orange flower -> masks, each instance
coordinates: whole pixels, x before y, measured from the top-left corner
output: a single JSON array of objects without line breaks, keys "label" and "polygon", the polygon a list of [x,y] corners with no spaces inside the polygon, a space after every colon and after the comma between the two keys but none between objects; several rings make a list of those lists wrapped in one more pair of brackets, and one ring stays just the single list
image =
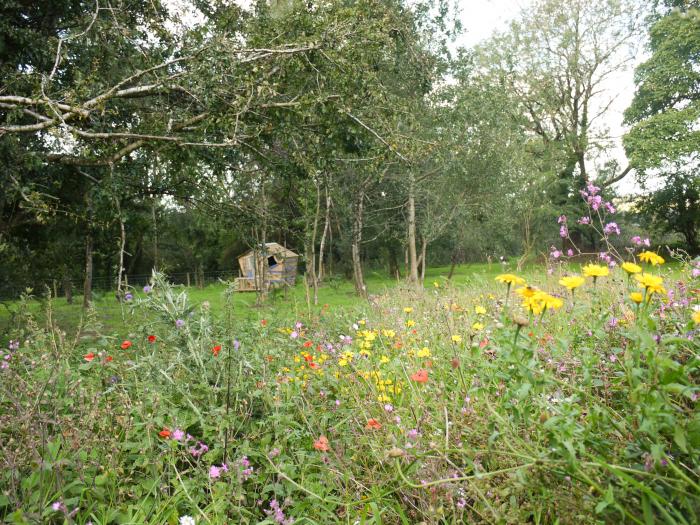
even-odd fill
[{"label": "orange flower", "polygon": [[309,365],[309,367],[313,369],[317,369],[320,368],[320,365],[314,362],[310,362]]},{"label": "orange flower", "polygon": [[148,338],[148,342],[150,343],[154,343],[156,340],[157,339],[155,335],[149,335]]},{"label": "orange flower", "polygon": [[381,429],[382,427],[381,423],[375,419],[373,418],[372,418],[368,420],[366,427],[366,429],[377,430]]},{"label": "orange flower", "polygon": [[311,354],[307,354],[303,356],[306,362],[311,362],[313,361],[313,357]]},{"label": "orange flower", "polygon": [[303,347],[307,348],[311,348],[309,347],[313,346],[313,342],[311,341],[307,341],[303,343]]},{"label": "orange flower", "polygon": [[483,349],[483,348],[487,346],[489,342],[489,340],[490,339],[486,338],[479,343],[479,347]]},{"label": "orange flower", "polygon": [[131,347],[133,342],[126,340],[121,343],[121,349],[125,350]]},{"label": "orange flower", "polygon": [[164,427],[159,433],[158,435],[162,438],[166,439],[170,437],[171,433],[171,431],[166,427]]},{"label": "orange flower", "polygon": [[95,358],[95,354],[93,352],[87,353],[89,354],[84,355],[84,360],[90,362]]},{"label": "orange flower", "polygon": [[212,352],[214,356],[214,357],[218,357],[219,354],[221,350],[221,345],[217,345],[212,348]]},{"label": "orange flower", "polygon": [[266,319],[262,319],[260,322],[263,327],[265,327],[267,325],[267,321]]},{"label": "orange flower", "polygon": [[419,383],[426,383],[428,380],[428,371],[424,369],[420,369],[415,373],[410,376],[411,379]]},{"label": "orange flower", "polygon": [[328,452],[330,449],[329,442],[326,436],[322,435],[318,438],[318,439],[314,441],[313,445],[314,449],[315,449],[322,452]]}]

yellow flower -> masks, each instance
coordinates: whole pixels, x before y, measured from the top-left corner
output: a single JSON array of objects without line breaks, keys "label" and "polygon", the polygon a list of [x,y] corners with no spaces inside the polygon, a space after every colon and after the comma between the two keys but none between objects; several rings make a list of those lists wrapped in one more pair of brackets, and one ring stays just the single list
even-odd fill
[{"label": "yellow flower", "polygon": [[608,276],[609,274],[609,270],[607,266],[603,266],[595,264],[590,264],[583,267],[583,274],[587,277],[595,277],[593,278]]},{"label": "yellow flower", "polygon": [[665,260],[660,256],[654,252],[646,251],[639,254],[639,259],[644,262],[647,262],[653,266],[664,264]]},{"label": "yellow flower", "polygon": [[700,324],[700,309],[696,309],[692,315],[692,319],[696,324]]},{"label": "yellow flower", "polygon": [[461,335],[456,334],[451,337],[451,340],[456,343],[460,343],[462,342],[462,338]]},{"label": "yellow flower", "polygon": [[477,315],[481,315],[486,314],[486,310],[483,306],[477,305],[475,308],[475,312]]},{"label": "yellow flower", "polygon": [[403,312],[409,314],[413,312],[413,308],[411,307],[404,307]]},{"label": "yellow flower", "polygon": [[430,357],[431,356],[431,352],[429,348],[425,347],[424,347],[417,351],[417,357],[422,358]]},{"label": "yellow flower", "polygon": [[440,283],[436,281],[432,281],[434,282],[432,283],[435,288],[440,288]]},{"label": "yellow flower", "polygon": [[630,299],[634,302],[638,304],[639,304],[643,301],[643,297],[642,293],[638,292],[632,292],[630,295]]},{"label": "yellow flower", "polygon": [[389,362],[390,360],[387,355],[382,355],[380,358],[380,363],[385,364]]},{"label": "yellow flower", "polygon": [[559,279],[559,284],[565,287],[571,291],[585,283],[585,279],[580,276],[567,276]]},{"label": "yellow flower", "polygon": [[409,319],[409,320],[406,321],[406,327],[410,328],[414,326],[415,326],[415,321]]},{"label": "yellow flower", "polygon": [[528,298],[532,297],[536,294],[538,290],[536,288],[529,286],[525,286],[527,287],[521,287],[516,289],[515,292],[517,294],[524,298]]},{"label": "yellow flower", "polygon": [[525,284],[525,280],[522,278],[513,274],[500,274],[494,279],[500,282],[510,285],[521,285]]},{"label": "yellow flower", "polygon": [[382,335],[385,337],[390,338],[394,338],[395,336],[395,331],[393,330],[386,330],[386,329],[382,331]]},{"label": "yellow flower", "polygon": [[472,330],[476,332],[484,329],[484,324],[483,324],[479,322],[475,322],[472,326]]},{"label": "yellow flower", "polygon": [[391,401],[391,398],[385,394],[380,394],[377,399],[379,403],[387,403]]},{"label": "yellow flower", "polygon": [[663,281],[662,277],[646,273],[639,275],[635,275],[635,279],[639,282],[639,286],[647,290],[647,294],[660,293],[664,293],[666,292],[663,286]]},{"label": "yellow flower", "polygon": [[544,308],[544,304],[540,301],[538,297],[534,295],[527,297],[525,297],[522,304],[525,309],[531,312],[535,315],[538,315],[543,312]]},{"label": "yellow flower", "polygon": [[622,269],[629,274],[634,274],[639,273],[643,270],[640,266],[630,262],[624,262],[621,266]]}]

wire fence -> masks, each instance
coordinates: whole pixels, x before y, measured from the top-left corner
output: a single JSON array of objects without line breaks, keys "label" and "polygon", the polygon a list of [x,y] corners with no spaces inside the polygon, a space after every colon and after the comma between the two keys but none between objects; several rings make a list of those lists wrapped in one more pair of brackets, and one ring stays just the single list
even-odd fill
[{"label": "wire fence", "polygon": [[[44,296],[50,292],[54,297],[65,296],[69,286],[70,292],[75,295],[83,295],[83,281],[70,280],[66,282],[61,278],[57,278],[18,285],[11,283],[0,283],[0,300],[5,301],[15,300],[30,289],[33,296]],[[192,272],[181,272],[165,273],[171,283],[192,286],[201,287],[224,280],[231,280],[238,276],[238,272],[230,270],[222,271]],[[97,277],[92,279],[92,288],[94,292],[105,293],[117,290],[117,276],[112,277]],[[127,286],[138,290],[150,283],[151,278],[150,274],[133,274],[124,276]]]}]

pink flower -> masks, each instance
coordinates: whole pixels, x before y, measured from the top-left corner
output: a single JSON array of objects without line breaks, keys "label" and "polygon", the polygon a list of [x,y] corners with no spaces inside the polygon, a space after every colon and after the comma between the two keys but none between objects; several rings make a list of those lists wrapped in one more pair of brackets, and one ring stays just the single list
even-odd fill
[{"label": "pink flower", "polygon": [[561,238],[565,238],[568,237],[569,234],[567,226],[564,223],[560,228],[560,236]]},{"label": "pink flower", "polygon": [[587,201],[589,205],[590,205],[592,209],[597,211],[601,206],[602,204],[602,197],[598,195],[594,195],[596,196],[590,196]]},{"label": "pink flower", "polygon": [[591,224],[591,218],[588,216],[584,216],[577,221],[578,223],[583,225],[587,225]]},{"label": "pink flower", "polygon": [[606,224],[604,228],[604,233],[609,235],[613,233],[617,234],[615,235],[620,235],[620,230],[616,222],[611,222],[607,224]]},{"label": "pink flower", "polygon": [[573,257],[574,255],[574,253],[573,249],[569,248],[567,251],[567,256],[569,257]]},{"label": "pink flower", "polygon": [[633,236],[630,241],[636,245],[640,245],[642,242],[641,237],[639,236]]},{"label": "pink flower", "polygon": [[299,335],[297,331],[292,331],[290,335],[290,338],[294,339],[298,338],[298,334]]},{"label": "pink flower", "polygon": [[175,441],[180,441],[185,437],[185,433],[180,429],[175,429],[171,435],[172,439],[177,440]]},{"label": "pink flower", "polygon": [[214,465],[212,465],[209,470],[209,474],[210,478],[215,479],[220,477],[221,473],[221,469],[218,467]]},{"label": "pink flower", "polygon": [[608,212],[608,213],[612,214],[614,214],[616,213],[616,209],[615,208],[611,202],[606,202],[605,201],[604,206]]},{"label": "pink flower", "polygon": [[567,220],[567,217],[564,215],[560,215],[558,219],[558,224],[566,224]]}]

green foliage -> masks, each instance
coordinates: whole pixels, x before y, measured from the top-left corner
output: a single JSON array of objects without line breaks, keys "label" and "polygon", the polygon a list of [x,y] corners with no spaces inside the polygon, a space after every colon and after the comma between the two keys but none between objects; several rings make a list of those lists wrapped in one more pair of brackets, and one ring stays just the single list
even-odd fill
[{"label": "green foliage", "polygon": [[695,156],[700,148],[700,132],[695,128],[700,115],[700,75],[698,68],[700,53],[700,11],[691,8],[688,12],[673,11],[656,21],[650,29],[650,45],[651,57],[636,69],[635,76],[637,91],[630,107],[626,110],[625,119],[632,127],[624,139],[625,148],[633,165],[643,172],[651,168],[658,168],[670,163],[686,160]]}]

